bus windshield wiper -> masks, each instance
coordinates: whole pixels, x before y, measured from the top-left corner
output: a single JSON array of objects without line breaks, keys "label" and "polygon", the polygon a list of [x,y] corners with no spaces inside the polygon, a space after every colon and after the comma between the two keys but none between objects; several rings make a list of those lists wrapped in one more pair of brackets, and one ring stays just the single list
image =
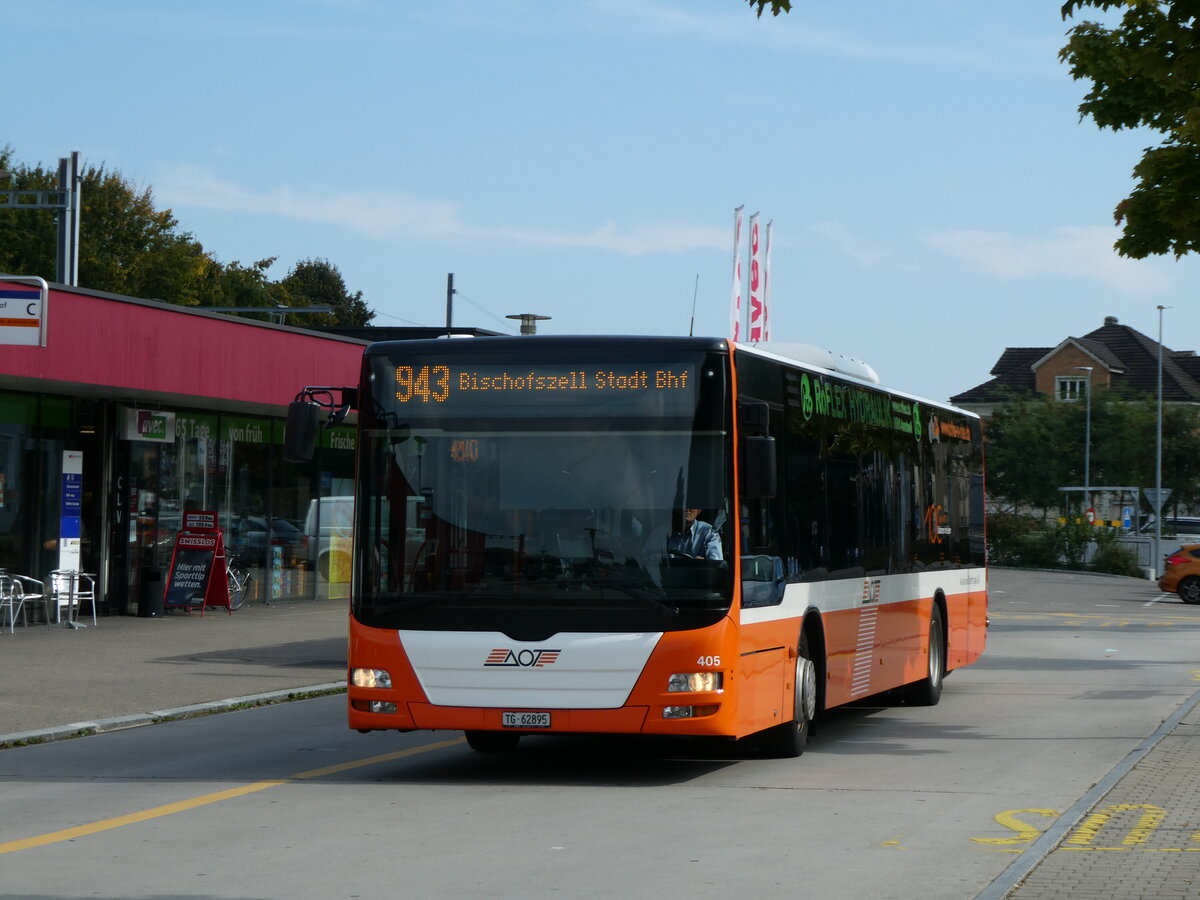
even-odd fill
[{"label": "bus windshield wiper", "polygon": [[656,608],[672,616],[677,616],[680,611],[678,607],[643,590],[639,590],[636,586],[629,584],[614,583],[610,581],[605,581],[600,584],[600,590],[611,589],[617,591],[623,595],[638,601],[644,605]]}]

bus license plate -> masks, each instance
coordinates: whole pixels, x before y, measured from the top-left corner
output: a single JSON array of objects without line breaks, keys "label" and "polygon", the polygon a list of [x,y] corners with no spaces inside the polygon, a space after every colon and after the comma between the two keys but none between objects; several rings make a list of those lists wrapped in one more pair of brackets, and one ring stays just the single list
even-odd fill
[{"label": "bus license plate", "polygon": [[551,716],[549,712],[507,712],[502,712],[502,726],[508,728],[535,729],[547,729],[551,727]]}]

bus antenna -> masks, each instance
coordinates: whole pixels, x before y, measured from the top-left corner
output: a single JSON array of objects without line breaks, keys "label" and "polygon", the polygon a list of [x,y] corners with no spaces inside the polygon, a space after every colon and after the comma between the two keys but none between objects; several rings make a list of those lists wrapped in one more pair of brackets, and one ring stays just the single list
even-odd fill
[{"label": "bus antenna", "polygon": [[689,337],[694,336],[694,320],[695,316],[696,300],[698,292],[698,288],[699,274],[697,273],[695,280],[695,282],[691,320],[689,328]]}]

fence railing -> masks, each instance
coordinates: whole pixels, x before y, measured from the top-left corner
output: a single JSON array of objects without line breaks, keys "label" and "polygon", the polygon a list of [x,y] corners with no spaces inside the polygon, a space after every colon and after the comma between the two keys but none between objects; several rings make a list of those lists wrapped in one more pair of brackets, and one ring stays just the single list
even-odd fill
[{"label": "fence railing", "polygon": [[[1136,554],[1138,566],[1159,569],[1162,557],[1170,553],[1181,545],[1176,538],[1163,537],[1160,544],[1160,554],[1156,560],[1153,536],[1127,535],[1116,539],[1117,544],[1128,549]],[[1093,541],[1087,545],[1084,554],[1084,562],[1091,563],[1098,545]]]}]

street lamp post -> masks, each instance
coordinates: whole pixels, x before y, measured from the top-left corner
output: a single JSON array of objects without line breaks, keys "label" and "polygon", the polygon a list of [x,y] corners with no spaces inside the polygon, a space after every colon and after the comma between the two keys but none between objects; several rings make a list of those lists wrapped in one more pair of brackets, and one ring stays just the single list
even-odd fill
[{"label": "street lamp post", "polygon": [[1077,366],[1074,368],[1087,372],[1086,424],[1085,429],[1084,491],[1085,515],[1087,510],[1092,508],[1090,494],[1090,457],[1091,423],[1092,376],[1093,366]]},{"label": "street lamp post", "polygon": [[1155,480],[1156,496],[1154,554],[1153,561],[1155,576],[1161,574],[1161,553],[1162,483],[1162,435],[1163,413],[1163,357],[1162,328],[1164,305],[1157,305],[1158,317],[1157,380],[1156,448],[1156,469]]}]

